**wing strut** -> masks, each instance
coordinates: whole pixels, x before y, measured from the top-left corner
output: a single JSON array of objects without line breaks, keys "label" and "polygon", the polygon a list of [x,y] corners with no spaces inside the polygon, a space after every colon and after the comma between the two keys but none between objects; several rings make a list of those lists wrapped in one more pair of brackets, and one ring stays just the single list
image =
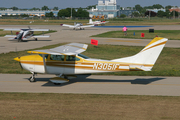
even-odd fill
[{"label": "wing strut", "polygon": [[42,54],[44,67],[45,72],[47,75],[47,71],[45,58],[45,54]]}]

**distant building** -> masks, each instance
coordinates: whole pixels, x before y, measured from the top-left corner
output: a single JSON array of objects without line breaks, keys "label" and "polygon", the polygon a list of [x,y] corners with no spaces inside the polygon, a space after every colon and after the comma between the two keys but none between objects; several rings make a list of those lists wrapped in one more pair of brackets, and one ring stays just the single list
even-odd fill
[{"label": "distant building", "polygon": [[131,16],[133,12],[138,12],[138,11],[133,9],[133,7],[131,8],[122,8],[122,10],[120,10],[120,15],[123,14],[127,16]]},{"label": "distant building", "polygon": [[21,15],[26,14],[32,16],[45,16],[46,12],[47,13],[53,12],[54,16],[57,16],[59,11],[46,11],[32,10],[16,10],[8,9],[6,10],[0,10],[0,16],[5,15]]},{"label": "distant building", "polygon": [[175,11],[180,13],[180,7],[174,7],[168,10],[171,11],[169,12]]},{"label": "distant building", "polygon": [[88,10],[89,14],[89,17],[93,18],[91,17],[96,16],[104,16],[106,18],[111,18],[118,17],[118,13],[120,9],[120,6],[116,4],[116,0],[112,0],[108,1],[110,0],[105,0],[105,2],[102,0],[98,0],[98,6],[97,4],[96,9],[92,8],[91,10]]},{"label": "distant building", "polygon": [[104,0],[98,0],[98,6],[97,4],[96,9],[92,8],[91,10],[88,10],[89,14],[89,17],[93,18],[94,16],[99,17],[104,16],[104,18],[111,18],[120,17],[121,14],[125,14],[126,16],[130,16],[132,13],[133,12],[138,10],[120,10],[120,5],[117,5],[117,4],[116,0],[108,0],[102,1]]}]

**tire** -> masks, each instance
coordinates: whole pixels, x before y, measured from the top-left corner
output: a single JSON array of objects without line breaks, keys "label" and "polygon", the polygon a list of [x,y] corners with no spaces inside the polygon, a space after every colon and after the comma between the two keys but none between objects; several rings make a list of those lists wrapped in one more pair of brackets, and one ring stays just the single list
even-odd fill
[{"label": "tire", "polygon": [[30,82],[36,82],[35,78],[31,77],[29,79]]}]

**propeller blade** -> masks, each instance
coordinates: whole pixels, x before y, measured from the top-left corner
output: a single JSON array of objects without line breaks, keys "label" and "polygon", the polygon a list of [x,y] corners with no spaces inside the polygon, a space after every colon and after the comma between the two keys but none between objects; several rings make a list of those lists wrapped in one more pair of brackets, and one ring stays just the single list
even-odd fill
[{"label": "propeller blade", "polygon": [[23,68],[20,62],[19,63],[19,64],[21,68],[22,71],[23,69]]}]

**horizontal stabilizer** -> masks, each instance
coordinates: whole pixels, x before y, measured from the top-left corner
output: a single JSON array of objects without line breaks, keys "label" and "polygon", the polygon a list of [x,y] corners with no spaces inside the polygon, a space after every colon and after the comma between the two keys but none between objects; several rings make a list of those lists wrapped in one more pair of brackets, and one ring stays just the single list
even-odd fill
[{"label": "horizontal stabilizer", "polygon": [[130,65],[129,67],[130,71],[151,71],[151,68],[146,68],[148,67],[134,65]]},{"label": "horizontal stabilizer", "polygon": [[65,83],[70,81],[68,80],[63,78],[57,77],[53,78],[51,78],[50,81],[54,83]]}]

